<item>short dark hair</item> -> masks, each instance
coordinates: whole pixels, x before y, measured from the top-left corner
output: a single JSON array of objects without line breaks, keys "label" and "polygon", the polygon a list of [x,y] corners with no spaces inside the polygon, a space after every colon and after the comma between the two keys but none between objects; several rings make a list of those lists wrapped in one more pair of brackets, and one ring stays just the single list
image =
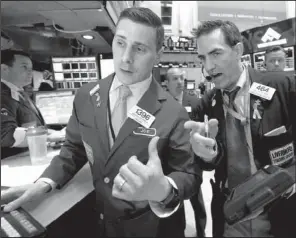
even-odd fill
[{"label": "short dark hair", "polygon": [[266,49],[265,53],[265,57],[268,53],[274,52],[281,51],[285,53],[285,52],[284,48],[278,45],[276,46],[272,46]]},{"label": "short dark hair", "polygon": [[164,36],[164,28],[161,20],[153,11],[148,8],[138,7],[130,7],[132,8],[127,8],[122,11],[120,15],[117,24],[118,25],[121,19],[128,19],[134,22],[143,24],[145,25],[156,29],[156,47],[158,51],[163,46]]},{"label": "short dark hair", "polygon": [[13,64],[15,60],[15,55],[20,55],[25,56],[31,59],[30,55],[25,52],[19,50],[5,49],[7,50],[2,50],[1,53],[1,64],[5,64],[9,66],[13,66]]},{"label": "short dark hair", "polygon": [[221,29],[223,33],[225,38],[225,42],[231,47],[242,41],[242,37],[240,32],[238,28],[234,23],[229,21],[215,20],[212,20],[208,21],[202,21],[195,32],[196,39],[203,35],[206,35],[217,29]]}]

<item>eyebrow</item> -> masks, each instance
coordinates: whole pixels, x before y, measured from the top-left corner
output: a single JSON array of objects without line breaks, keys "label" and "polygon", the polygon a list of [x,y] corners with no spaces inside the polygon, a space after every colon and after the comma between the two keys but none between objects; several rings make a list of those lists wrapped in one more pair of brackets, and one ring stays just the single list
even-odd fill
[{"label": "eyebrow", "polygon": [[[215,53],[219,51],[222,51],[222,49],[217,48],[215,49],[214,49],[207,53],[210,54],[208,55]],[[205,57],[205,55],[199,54],[197,57],[200,59]]]},{"label": "eyebrow", "polygon": [[221,49],[218,48],[214,49],[207,54],[212,54],[218,52],[219,51],[223,51]]},{"label": "eyebrow", "polygon": [[[134,44],[139,45],[141,45],[145,47],[150,48],[149,46],[143,43],[136,41],[135,40]],[[126,40],[127,38],[125,36],[119,35],[114,35],[118,37]]]}]

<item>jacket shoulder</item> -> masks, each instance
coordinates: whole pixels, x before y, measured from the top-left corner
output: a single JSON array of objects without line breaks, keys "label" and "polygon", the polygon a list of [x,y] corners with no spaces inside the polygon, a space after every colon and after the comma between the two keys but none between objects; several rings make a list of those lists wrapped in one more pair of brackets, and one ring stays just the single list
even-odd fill
[{"label": "jacket shoulder", "polygon": [[14,92],[9,88],[5,85],[2,82],[1,85],[1,104],[7,104],[7,103],[11,105],[18,105],[21,99],[18,93],[19,92]]},{"label": "jacket shoulder", "polygon": [[271,72],[263,71],[263,72],[252,70],[251,77],[253,81],[278,89],[295,90],[296,85],[295,80],[295,76],[290,75],[286,72],[285,71],[281,72]]}]

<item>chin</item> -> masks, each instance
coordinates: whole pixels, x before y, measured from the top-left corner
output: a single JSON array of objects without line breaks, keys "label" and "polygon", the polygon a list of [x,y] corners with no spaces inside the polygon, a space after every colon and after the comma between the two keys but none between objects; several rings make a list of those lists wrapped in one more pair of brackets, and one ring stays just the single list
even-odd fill
[{"label": "chin", "polygon": [[122,74],[121,72],[117,74],[116,72],[116,74],[118,78],[119,81],[126,85],[134,83],[133,82],[133,78],[128,76],[123,73]]}]

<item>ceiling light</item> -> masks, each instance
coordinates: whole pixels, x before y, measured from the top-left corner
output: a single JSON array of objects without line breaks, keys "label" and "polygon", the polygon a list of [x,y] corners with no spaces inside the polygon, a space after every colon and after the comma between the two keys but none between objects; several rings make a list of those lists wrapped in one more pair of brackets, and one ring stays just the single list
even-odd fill
[{"label": "ceiling light", "polygon": [[98,8],[97,11],[102,12],[104,10],[102,8]]},{"label": "ceiling light", "polygon": [[90,40],[94,39],[94,36],[90,35],[83,35],[82,37],[85,39]]}]

